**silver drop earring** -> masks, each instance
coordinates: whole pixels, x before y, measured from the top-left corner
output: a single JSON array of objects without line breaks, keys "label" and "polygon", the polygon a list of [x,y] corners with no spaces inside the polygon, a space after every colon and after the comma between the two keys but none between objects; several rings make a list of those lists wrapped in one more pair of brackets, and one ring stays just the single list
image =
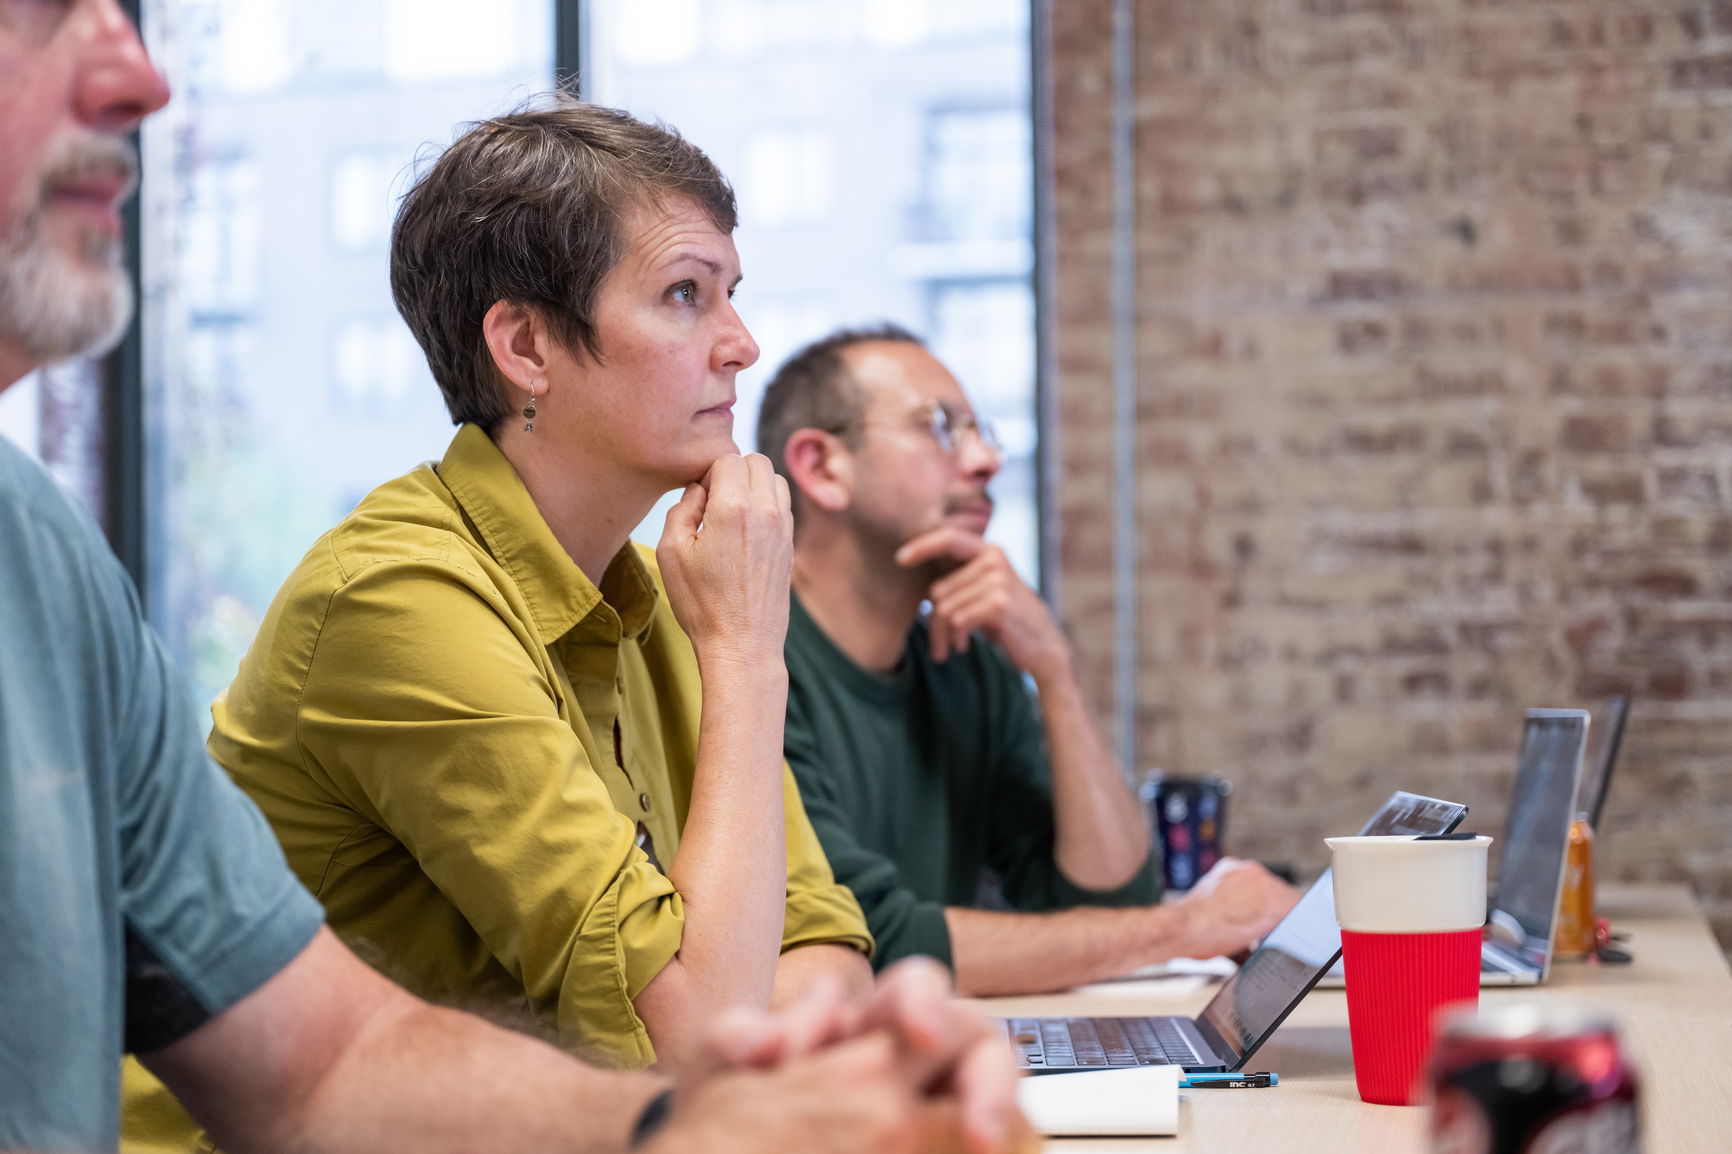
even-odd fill
[{"label": "silver drop earring", "polygon": [[537,414],[535,393],[532,389],[527,403],[522,410],[522,414],[525,420],[523,431],[527,433],[534,433],[534,419]]}]

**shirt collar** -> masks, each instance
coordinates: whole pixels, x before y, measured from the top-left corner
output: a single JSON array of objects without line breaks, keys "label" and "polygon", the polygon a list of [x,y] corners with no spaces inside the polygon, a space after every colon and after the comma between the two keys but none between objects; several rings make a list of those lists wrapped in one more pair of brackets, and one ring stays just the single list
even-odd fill
[{"label": "shirt collar", "polygon": [[551,531],[511,463],[477,424],[462,425],[436,471],[479,534],[489,553],[511,576],[521,590],[542,643],[548,646],[588,618],[594,628],[607,629],[616,620],[620,638],[641,638],[653,618],[658,593],[656,582],[629,540],[606,569],[599,589],[570,558]]}]

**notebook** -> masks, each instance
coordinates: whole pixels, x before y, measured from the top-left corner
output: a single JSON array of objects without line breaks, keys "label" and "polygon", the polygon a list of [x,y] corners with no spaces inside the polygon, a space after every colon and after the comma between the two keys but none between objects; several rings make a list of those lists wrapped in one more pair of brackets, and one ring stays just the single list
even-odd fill
[{"label": "notebook", "polygon": [[1017,1083],[1018,1104],[1036,1131],[1044,1136],[1132,1136],[1177,1134],[1179,1127],[1179,1069],[1175,1066],[1145,1066],[1098,1071],[1086,1078],[1024,1078]]},{"label": "notebook", "polygon": [[[1549,975],[1553,935],[1560,902],[1570,823],[1573,817],[1589,717],[1583,710],[1531,709],[1526,716],[1507,825],[1492,851],[1502,854],[1496,884],[1488,905],[1486,940],[1482,946],[1481,985],[1538,985]],[[1317,985],[1337,989],[1345,983],[1338,964]]]},{"label": "notebook", "polygon": [[[1108,1017],[1021,1017],[1000,1019],[1019,1066],[1034,1073],[1170,1064],[1198,1072],[1240,1070],[1340,955],[1341,942],[1327,870],[1195,1018],[1176,1016]],[[1465,805],[1398,791],[1390,797],[1361,831],[1362,835],[1449,833],[1467,813]]]}]

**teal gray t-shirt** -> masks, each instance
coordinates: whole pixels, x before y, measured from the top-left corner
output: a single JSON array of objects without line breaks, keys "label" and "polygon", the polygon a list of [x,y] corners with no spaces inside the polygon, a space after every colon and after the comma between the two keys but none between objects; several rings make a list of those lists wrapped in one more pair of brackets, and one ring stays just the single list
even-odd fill
[{"label": "teal gray t-shirt", "polygon": [[1086,891],[1067,880],[1054,861],[1055,837],[1049,763],[1043,726],[1022,676],[998,647],[977,638],[966,653],[933,662],[925,622],[916,624],[895,673],[882,677],[859,667],[835,646],[793,596],[785,652],[790,681],[784,748],[809,816],[837,878],[856,893],[876,942],[875,967],[915,953],[953,962],[945,906],[974,906],[984,871],[994,874],[1010,906],[1031,913],[1083,904],[1126,905],[1152,903],[1160,897],[1152,859],[1126,886],[1107,892]]},{"label": "teal gray t-shirt", "polygon": [[0,439],[0,1149],[103,1151],[117,1145],[119,1074],[122,1051],[155,1049],[178,1039],[279,972],[311,940],[323,917],[316,903],[295,881],[261,815],[204,756],[201,720],[140,613],[131,584],[87,517],[75,509],[35,463]]}]

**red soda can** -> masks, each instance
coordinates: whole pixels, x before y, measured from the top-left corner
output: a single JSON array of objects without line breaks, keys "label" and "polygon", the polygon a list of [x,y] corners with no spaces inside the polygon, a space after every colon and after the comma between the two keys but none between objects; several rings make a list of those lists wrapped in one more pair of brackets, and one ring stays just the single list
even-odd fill
[{"label": "red soda can", "polygon": [[1586,1010],[1550,1004],[1487,1005],[1448,1016],[1441,1028],[1429,1067],[1433,1096],[1431,1154],[1544,1154],[1555,1151],[1591,1151],[1595,1154],[1640,1154],[1641,1144],[1637,1081],[1609,1018]]}]

